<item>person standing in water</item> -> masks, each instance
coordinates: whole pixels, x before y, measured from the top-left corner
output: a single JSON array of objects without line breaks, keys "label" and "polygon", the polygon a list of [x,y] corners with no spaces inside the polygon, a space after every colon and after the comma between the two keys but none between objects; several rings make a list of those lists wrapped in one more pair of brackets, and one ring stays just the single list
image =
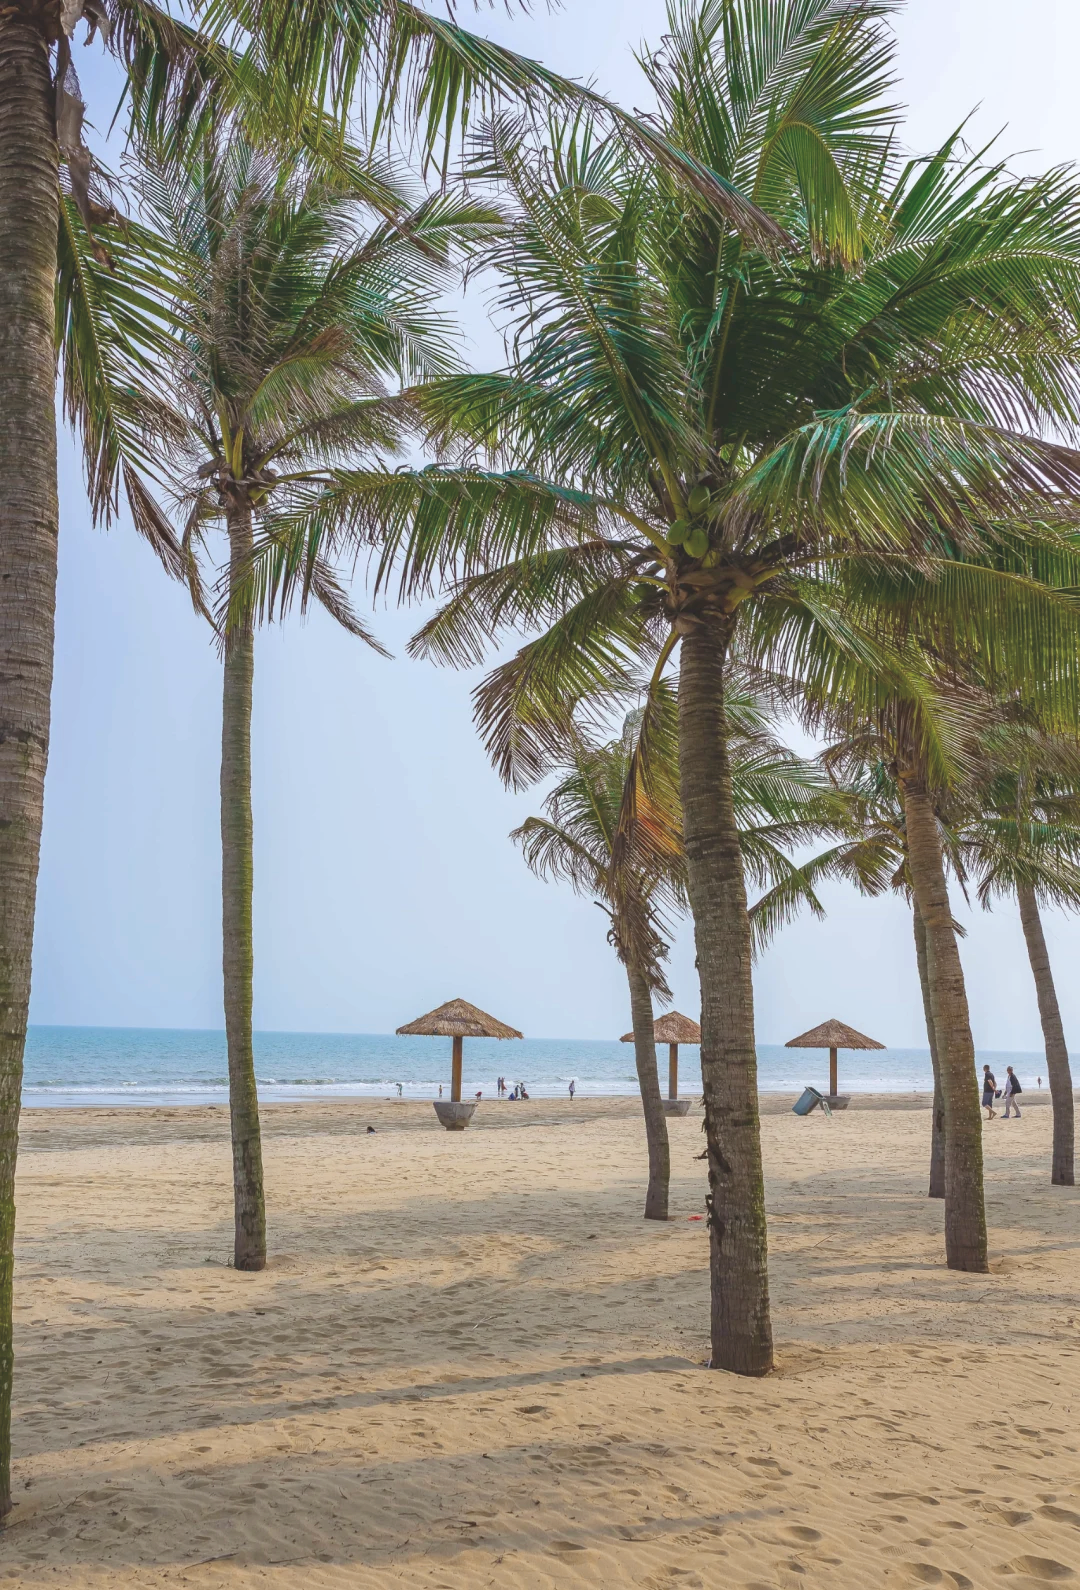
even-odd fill
[{"label": "person standing in water", "polygon": [[982,1106],[988,1110],[987,1121],[996,1118],[996,1112],[993,1107],[996,1087],[996,1080],[988,1064],[984,1064],[984,1071],[982,1095]]},{"label": "person standing in water", "polygon": [[1015,1075],[1011,1064],[1007,1069],[1007,1075],[1004,1088],[1005,1100],[1004,1120],[1010,1118],[1010,1106],[1015,1113],[1016,1118],[1021,1118],[1021,1113],[1018,1102],[1018,1095],[1023,1091],[1019,1080]]}]

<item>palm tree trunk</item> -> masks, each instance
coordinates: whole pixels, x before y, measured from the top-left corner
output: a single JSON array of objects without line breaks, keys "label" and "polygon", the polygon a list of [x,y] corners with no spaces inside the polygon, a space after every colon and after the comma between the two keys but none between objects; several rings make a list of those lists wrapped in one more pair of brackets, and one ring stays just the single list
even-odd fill
[{"label": "palm tree trunk", "polygon": [[917,962],[934,1083],[929,1188],[928,1197],[945,1198],[945,1122],[944,1099],[932,1010],[925,928],[917,902],[913,902],[913,920]]},{"label": "palm tree trunk", "polygon": [[986,1273],[988,1266],[983,1181],[982,1122],[965,985],[952,916],[935,813],[923,780],[907,773],[899,778],[905,813],[909,865],[916,902],[925,927],[932,1016],[943,1091],[945,1123],[945,1241],[948,1268]]},{"label": "palm tree trunk", "polygon": [[1030,885],[1018,884],[1017,891],[1021,918],[1030,962],[1035,982],[1045,1047],[1048,1080],[1053,1110],[1052,1185],[1074,1186],[1074,1098],[1069,1059],[1053,977],[1035,892]]},{"label": "palm tree trunk", "polygon": [[668,1219],[670,1169],[670,1150],[657,1067],[652,998],[648,980],[637,964],[628,964],[627,971],[630,993],[636,1067],[643,1106],[649,1158],[649,1178],[643,1218],[664,1221]]},{"label": "palm tree trunk", "polygon": [[773,1369],[773,1353],[768,1284],[766,1220],[758,1106],[750,932],[741,853],[734,811],[724,695],[726,657],[732,621],[709,617],[683,638],[679,690],[679,749],[685,849],[702,999],[701,1052],[710,1193],[709,1200],[712,1366],[748,1375],[762,1375]]},{"label": "palm tree trunk", "polygon": [[10,1510],[14,1192],[24,1044],[30,991],[32,940],[50,720],[58,524],[53,322],[58,218],[57,148],[49,58],[39,6],[17,5],[0,10],[0,1518]]},{"label": "palm tree trunk", "polygon": [[[254,653],[254,626],[250,618],[239,621],[228,633],[224,662],[221,786],[224,1005],[227,1036],[233,1161],[235,1230],[234,1249],[236,1269],[261,1270],[266,1262],[265,1217],[260,1127],[252,1043],[253,973],[252,900],[253,884],[253,844],[250,747]],[[231,593],[253,544],[250,507],[230,508],[228,512]]]}]

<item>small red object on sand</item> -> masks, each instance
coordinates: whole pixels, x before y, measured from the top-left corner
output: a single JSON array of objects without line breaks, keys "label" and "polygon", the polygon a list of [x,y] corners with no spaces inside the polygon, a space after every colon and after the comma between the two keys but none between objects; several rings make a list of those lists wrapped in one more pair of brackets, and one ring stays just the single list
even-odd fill
[{"label": "small red object on sand", "polygon": [[689,1221],[701,1221],[704,1217],[699,1214],[693,1216],[687,1217]]}]

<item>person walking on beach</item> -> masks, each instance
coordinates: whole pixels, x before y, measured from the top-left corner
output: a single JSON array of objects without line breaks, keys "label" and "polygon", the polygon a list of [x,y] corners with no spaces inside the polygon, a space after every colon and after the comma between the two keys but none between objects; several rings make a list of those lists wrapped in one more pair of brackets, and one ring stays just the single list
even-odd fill
[{"label": "person walking on beach", "polygon": [[987,1121],[996,1118],[996,1112],[993,1107],[996,1087],[996,1080],[988,1064],[984,1064],[984,1071],[982,1097],[982,1106],[988,1110]]},{"label": "person walking on beach", "polygon": [[573,1102],[576,1088],[576,1081],[572,1079],[569,1084],[569,1094],[571,1102]]},{"label": "person walking on beach", "polygon": [[398,1097],[400,1098],[403,1093],[403,1085],[399,1082],[396,1083]]},{"label": "person walking on beach", "polygon": [[1016,1118],[1021,1118],[1021,1113],[1018,1102],[1018,1095],[1023,1091],[1019,1080],[1015,1075],[1011,1064],[1007,1069],[1007,1075],[1004,1088],[1005,1104],[1004,1119],[1010,1119],[1010,1106],[1015,1113]]}]

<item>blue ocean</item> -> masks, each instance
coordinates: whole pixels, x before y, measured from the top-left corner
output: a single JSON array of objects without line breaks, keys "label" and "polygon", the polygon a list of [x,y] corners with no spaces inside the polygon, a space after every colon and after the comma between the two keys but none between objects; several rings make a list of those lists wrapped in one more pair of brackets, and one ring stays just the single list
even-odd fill
[{"label": "blue ocean", "polygon": [[[228,1097],[225,1032],[214,1030],[31,1026],[27,1037],[23,1097],[25,1106],[122,1106],[221,1103]],[[254,1046],[260,1098],[265,1102],[336,1097],[398,1097],[430,1099],[450,1080],[450,1040],[364,1034],[256,1032]],[[494,1095],[497,1076],[523,1082],[536,1097],[565,1096],[572,1078],[583,1097],[636,1093],[632,1046],[610,1041],[525,1039],[520,1041],[466,1040],[464,1047],[464,1092]],[[896,1049],[840,1053],[840,1086],[844,1092],[932,1092],[932,1077],[928,1050]],[[828,1053],[760,1046],[759,1079],[762,1091],[793,1092],[808,1084],[827,1086]],[[1024,1080],[1045,1069],[1042,1055],[982,1053],[978,1057],[998,1069],[1010,1061]],[[697,1047],[683,1046],[680,1051],[680,1093],[701,1089]],[[660,1071],[666,1082],[667,1050],[660,1050]]]}]

